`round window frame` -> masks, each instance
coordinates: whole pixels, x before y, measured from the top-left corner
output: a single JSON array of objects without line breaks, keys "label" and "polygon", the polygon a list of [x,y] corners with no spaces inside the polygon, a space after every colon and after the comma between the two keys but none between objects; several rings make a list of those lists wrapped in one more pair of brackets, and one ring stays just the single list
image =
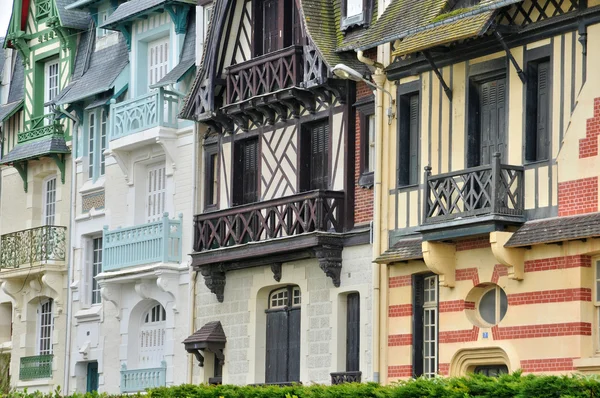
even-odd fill
[{"label": "round window frame", "polygon": [[[475,312],[478,319],[484,327],[490,328],[495,326],[499,324],[505,317],[508,310],[508,298],[503,288],[496,284],[491,283],[485,287],[477,299],[475,308]],[[480,308],[482,299],[492,290],[496,291],[495,303],[494,308],[495,314],[498,318],[495,323],[491,323],[485,320],[481,314],[481,308]],[[502,293],[506,296],[507,300],[507,307],[506,311],[503,316],[501,313],[500,302]]]},{"label": "round window frame", "polygon": [[[490,291],[498,289],[506,295],[506,292],[503,287],[495,283],[481,283],[470,290],[465,299],[465,303],[473,303],[469,306],[465,305],[465,314],[471,323],[475,326],[488,329],[498,325],[504,320],[509,309],[508,300],[507,296],[507,308],[503,316],[499,316],[498,322],[492,324],[486,321],[481,315],[480,308],[482,298]],[[499,312],[500,300],[498,300],[496,305]],[[500,311],[497,315],[501,315]]]}]

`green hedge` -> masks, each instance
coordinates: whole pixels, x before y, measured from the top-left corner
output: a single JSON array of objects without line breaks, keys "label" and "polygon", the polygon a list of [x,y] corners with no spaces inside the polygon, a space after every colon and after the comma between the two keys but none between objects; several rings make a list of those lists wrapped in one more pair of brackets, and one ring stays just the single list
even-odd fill
[{"label": "green hedge", "polygon": [[[323,398],[419,398],[423,397],[466,398],[470,397],[501,398],[515,397],[520,398],[600,398],[600,378],[596,376],[535,376],[531,375],[523,376],[518,372],[511,375],[504,375],[498,378],[491,378],[479,375],[457,378],[420,379],[396,383],[386,386],[381,386],[375,383],[359,384],[349,384],[334,386],[313,385],[304,387],[300,385],[287,387],[267,386],[258,387],[226,385],[222,386],[188,385],[150,390],[145,397],[152,398]],[[27,393],[13,392],[4,396],[8,398],[60,398],[62,394],[58,391],[53,394]],[[76,394],[70,398],[117,397],[104,394]]]}]

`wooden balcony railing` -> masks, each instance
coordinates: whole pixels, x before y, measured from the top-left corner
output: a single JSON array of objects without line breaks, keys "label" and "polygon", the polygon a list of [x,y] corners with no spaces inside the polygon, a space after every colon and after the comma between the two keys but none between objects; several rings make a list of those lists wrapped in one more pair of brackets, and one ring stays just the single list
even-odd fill
[{"label": "wooden balcony railing", "polygon": [[63,127],[60,121],[54,119],[54,114],[47,114],[39,117],[32,118],[27,129],[24,131],[18,133],[18,142],[22,143],[43,137],[63,134]]},{"label": "wooden balcony railing", "polygon": [[226,247],[230,247],[247,243],[266,241],[277,238],[293,236],[318,231],[325,232],[329,231],[342,232],[344,215],[344,193],[335,191],[322,191],[318,190],[281,198],[199,215],[195,216],[194,250],[198,252]]},{"label": "wooden balcony railing", "polygon": [[156,368],[136,369],[128,370],[125,364],[122,365],[121,372],[121,393],[133,393],[146,391],[146,389],[160,387],[166,385],[166,362],[162,361],[161,366]]},{"label": "wooden balcony railing", "polygon": [[425,180],[424,223],[434,223],[472,216],[491,215],[523,217],[524,213],[524,167],[504,165],[500,163],[500,154],[494,154],[492,164],[470,168],[460,171],[431,176],[431,167],[426,167]]},{"label": "wooden balcony railing", "polygon": [[19,379],[24,381],[37,379],[48,378],[52,378],[52,372],[53,354],[48,355],[42,355],[20,358]]},{"label": "wooden balcony railing", "polygon": [[11,269],[34,265],[51,261],[65,261],[66,255],[66,227],[54,226],[44,226],[40,227],[24,230],[3,235],[0,238],[0,269]]},{"label": "wooden balcony railing", "polygon": [[53,6],[53,4],[51,0],[38,0],[35,2],[36,6],[36,17],[37,21],[41,21],[41,20],[49,17],[52,16]]},{"label": "wooden balcony railing", "polygon": [[284,89],[298,87],[303,80],[303,46],[292,46],[287,48],[263,55],[242,63],[227,68],[227,105],[243,101],[258,96],[271,93]]},{"label": "wooden balcony railing", "polygon": [[346,383],[360,383],[361,381],[362,371],[347,371],[345,372],[336,372],[330,374],[331,378],[331,384],[336,385]]}]

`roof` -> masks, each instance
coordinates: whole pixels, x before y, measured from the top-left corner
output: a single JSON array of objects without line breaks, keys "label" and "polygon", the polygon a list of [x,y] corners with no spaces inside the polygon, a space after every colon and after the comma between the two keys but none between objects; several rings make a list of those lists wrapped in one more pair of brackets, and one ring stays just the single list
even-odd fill
[{"label": "roof", "polygon": [[[95,52],[93,50],[95,46],[92,39],[89,45],[82,48],[82,45],[79,46],[75,68],[73,76],[74,80],[60,93],[55,101],[56,105],[61,105],[69,103],[73,103],[107,91],[113,88],[116,79],[129,63],[128,50],[126,42],[121,33],[118,33],[120,37],[118,43]],[[85,41],[83,36],[81,42]],[[87,53],[92,50],[91,54]]]},{"label": "roof", "polygon": [[565,217],[558,217],[539,220],[529,221],[522,225],[512,236],[505,245],[505,247],[523,247],[538,244],[550,243],[589,238],[600,237],[600,213],[591,213],[589,214]]},{"label": "roof", "polygon": [[6,119],[13,115],[23,103],[23,100],[21,100],[14,102],[5,104],[0,106],[0,122],[2,122]]},{"label": "roof", "polygon": [[15,60],[14,67],[11,79],[9,93],[7,103],[11,103],[19,101],[24,99],[24,67],[21,55],[18,52]]},{"label": "roof", "polygon": [[196,2],[193,0],[131,0],[122,4],[112,13],[101,27],[111,29],[115,27],[118,23],[149,11],[155,8],[161,7],[170,3],[178,3],[196,6]]},{"label": "roof", "polygon": [[76,1],[74,0],[55,0],[61,24],[63,27],[81,30],[85,30],[88,28],[91,18],[89,13],[82,11],[65,8]]},{"label": "roof", "polygon": [[422,249],[422,238],[413,236],[400,240],[375,260],[376,263],[387,264],[396,262],[421,259],[423,258]]},{"label": "roof", "polygon": [[81,9],[102,1],[104,0],[77,0],[65,7],[66,10]]},{"label": "roof", "polygon": [[5,157],[0,160],[0,164],[7,164],[35,158],[52,153],[70,153],[70,151],[66,144],[64,137],[53,136],[52,137],[16,145]]},{"label": "roof", "polygon": [[220,344],[224,346],[227,340],[222,326],[220,321],[214,321],[207,323],[203,326],[193,334],[184,340],[183,343],[187,346],[193,345],[197,345],[203,343],[215,343]]}]

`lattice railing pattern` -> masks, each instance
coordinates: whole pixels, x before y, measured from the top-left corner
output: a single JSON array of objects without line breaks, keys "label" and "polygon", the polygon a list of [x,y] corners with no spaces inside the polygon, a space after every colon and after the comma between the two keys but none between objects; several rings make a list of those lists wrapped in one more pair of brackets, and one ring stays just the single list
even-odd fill
[{"label": "lattice railing pattern", "polygon": [[182,214],[176,219],[169,219],[166,212],[161,221],[125,228],[118,228],[109,232],[108,226],[104,226],[103,237],[103,272],[112,271],[134,266],[162,262],[169,262],[180,263],[182,256]]},{"label": "lattice railing pattern", "polygon": [[65,261],[66,255],[66,227],[54,226],[44,226],[2,235],[0,238],[0,269],[17,268],[45,263],[49,261]]},{"label": "lattice railing pattern", "polygon": [[346,383],[360,383],[361,381],[362,371],[347,371],[345,372],[339,372],[331,373],[331,384],[334,385]]},{"label": "lattice railing pattern", "polygon": [[111,140],[117,139],[132,134],[155,127],[160,126],[174,128],[178,128],[178,121],[179,103],[180,95],[174,92],[163,89],[158,89],[139,97],[118,103],[111,103],[110,116],[111,120],[110,127],[110,134]]},{"label": "lattice railing pattern", "polygon": [[491,165],[481,166],[454,172],[432,176],[430,167],[426,167],[425,180],[425,198],[424,217],[425,223],[430,223],[450,220],[464,217],[484,215],[488,214],[510,216],[522,216],[524,212],[524,176],[523,167],[504,165],[500,164],[499,154],[495,154]]},{"label": "lattice railing pattern", "polygon": [[195,216],[195,227],[194,248],[196,252],[234,246],[246,243],[264,241],[318,231],[329,231],[342,232],[344,215],[344,193],[335,191],[312,191],[305,193],[286,197],[232,208],[225,210]]},{"label": "lattice railing pattern", "polygon": [[47,114],[39,117],[32,118],[29,124],[29,129],[18,133],[18,142],[22,143],[43,137],[63,134],[63,127],[59,120],[54,120],[54,114]]},{"label": "lattice railing pattern", "polygon": [[166,362],[162,360],[161,367],[154,368],[140,369],[127,370],[127,366],[123,363],[121,370],[121,392],[124,393],[144,392],[146,389],[160,387],[166,385]]},{"label": "lattice railing pattern", "polygon": [[35,5],[36,3],[36,18],[38,21],[42,19],[50,17],[52,14],[52,0],[36,0]]},{"label": "lattice railing pattern", "polygon": [[20,360],[19,379],[24,381],[37,379],[48,378],[52,378],[52,369],[53,355],[37,355],[39,356],[21,357]]},{"label": "lattice railing pattern", "polygon": [[301,46],[292,46],[287,48],[257,57],[246,62],[237,64],[228,68],[227,73],[227,104],[231,104],[243,101],[258,96],[275,92],[282,89],[298,87],[303,80],[302,55],[303,50]]},{"label": "lattice railing pattern", "polygon": [[502,11],[497,18],[497,23],[500,24],[516,26],[524,26],[533,23],[538,22],[576,10],[581,7],[582,0],[526,0],[522,2],[518,2]]}]

